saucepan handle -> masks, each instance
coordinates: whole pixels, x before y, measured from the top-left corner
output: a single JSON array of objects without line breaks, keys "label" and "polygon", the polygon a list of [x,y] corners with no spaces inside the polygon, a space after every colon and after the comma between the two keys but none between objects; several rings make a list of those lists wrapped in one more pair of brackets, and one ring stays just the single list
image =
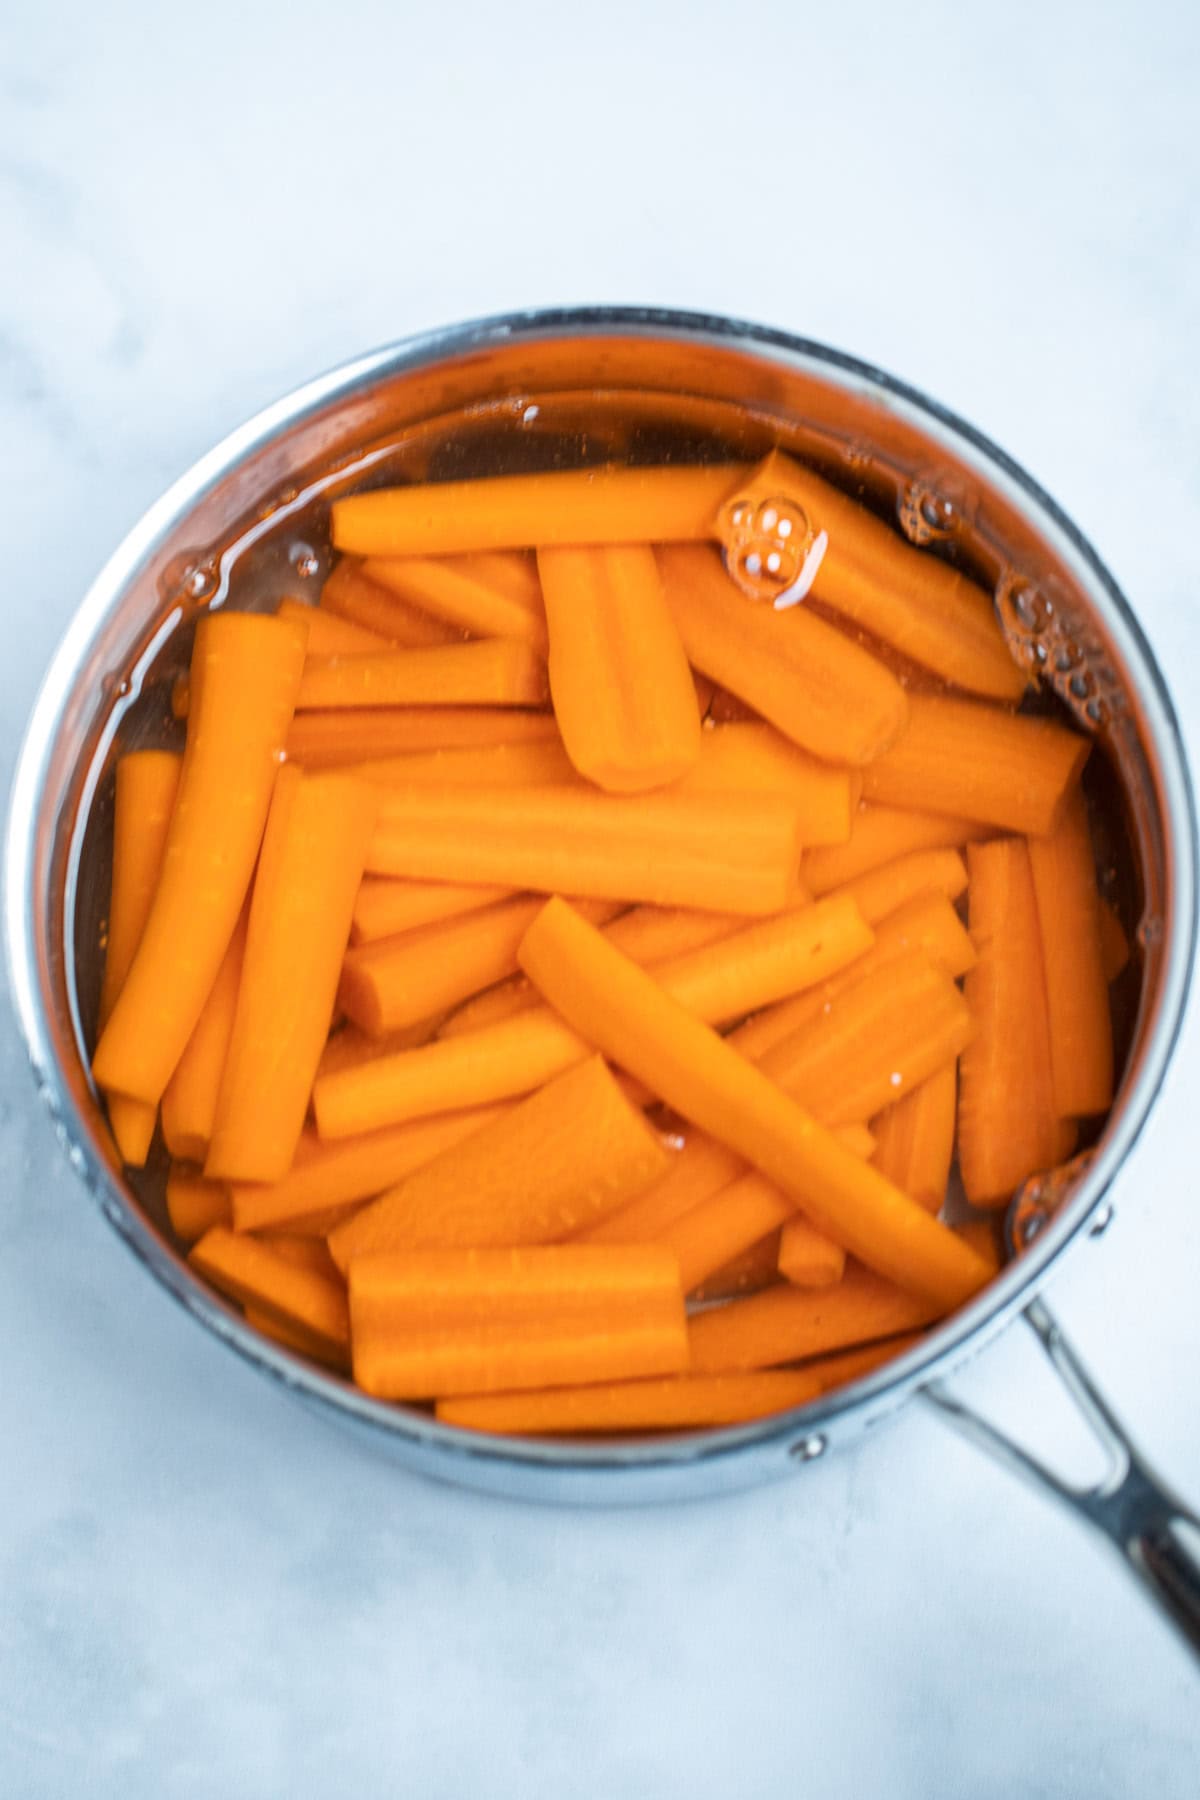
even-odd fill
[{"label": "saucepan handle", "polygon": [[1119,1552],[1127,1566],[1200,1660],[1200,1519],[1159,1477],[1139,1453],[1044,1303],[1035,1299],[1024,1314],[1068,1392],[1110,1456],[1110,1471],[1092,1488],[1075,1487],[969,1407],[938,1381],[924,1388],[924,1395],[955,1428],[1011,1469],[1049,1491],[1104,1535]]}]

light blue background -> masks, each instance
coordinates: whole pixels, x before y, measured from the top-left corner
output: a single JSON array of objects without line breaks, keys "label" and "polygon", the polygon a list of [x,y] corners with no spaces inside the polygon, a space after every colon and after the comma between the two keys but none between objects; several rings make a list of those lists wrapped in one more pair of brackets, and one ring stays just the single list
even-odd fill
[{"label": "light blue background", "polygon": [[[852,349],[947,400],[1025,462],[1090,534],[1139,608],[1197,743],[1200,229],[1200,14],[1193,5],[639,5],[280,5],[11,7],[0,25],[0,508],[3,522],[0,772],[6,782],[37,678],[83,587],[120,536],[171,478],[236,422],[310,373],[408,330],[514,305],[601,299],[669,303],[748,315]],[[0,1793],[10,1797],[305,1796],[887,1795],[888,1800],[1142,1795],[1187,1800],[1197,1791],[1196,1676],[1116,1566],[1065,1519],[912,1409],[896,1428],[782,1486],[690,1509],[603,1514],[528,1509],[438,1488],[397,1472],[289,1406],[172,1308],[116,1243],[57,1155],[7,1016],[0,1025]],[[1147,1445],[1179,1484],[1200,1494],[1195,1098],[1200,1049],[1194,1017],[1150,1133],[1120,1182],[1115,1225],[1055,1282],[1054,1303]],[[965,1386],[1052,1440],[1060,1413],[1028,1351],[1011,1339],[972,1370]]]}]

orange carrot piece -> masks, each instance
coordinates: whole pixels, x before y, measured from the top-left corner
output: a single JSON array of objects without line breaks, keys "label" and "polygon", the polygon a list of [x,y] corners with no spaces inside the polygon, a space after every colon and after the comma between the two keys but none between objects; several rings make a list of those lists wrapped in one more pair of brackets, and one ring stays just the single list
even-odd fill
[{"label": "orange carrot piece", "polygon": [[346,1347],[335,1348],[320,1337],[294,1324],[287,1323],[254,1304],[245,1304],[244,1311],[246,1323],[263,1335],[277,1342],[284,1348],[318,1362],[340,1373],[349,1372],[350,1360]]},{"label": "orange carrot piece", "polygon": [[634,793],[674,783],[697,764],[701,746],[700,714],[685,652],[665,599],[653,549],[645,544],[540,548],[538,562],[549,632],[549,676],[555,714],[570,761],[585,778],[614,793]]},{"label": "orange carrot piece", "polygon": [[957,1068],[951,1061],[878,1115],[873,1126],[877,1141],[875,1164],[886,1176],[932,1213],[939,1212],[944,1200],[953,1158],[957,1115]]},{"label": "orange carrot piece", "polygon": [[350,1300],[355,1378],[366,1391],[381,1398],[422,1399],[462,1392],[488,1392],[519,1387],[547,1387],[682,1371],[688,1355],[686,1325],[677,1267],[669,1253],[656,1246],[541,1245],[499,1249],[431,1249],[355,1257],[350,1270]]},{"label": "orange carrot piece", "polygon": [[776,1230],[760,1240],[714,1272],[697,1286],[692,1297],[698,1304],[743,1297],[776,1284],[781,1279],[777,1265],[782,1230]]},{"label": "orange carrot piece", "polygon": [[1004,1263],[1001,1221],[995,1214],[988,1218],[966,1220],[957,1224],[954,1229],[989,1265],[994,1276],[999,1273]]},{"label": "orange carrot piece", "polygon": [[687,1010],[665,988],[613,949],[562,900],[552,899],[530,928],[520,950],[522,965],[564,1017],[606,1055],[652,1086],[677,1111],[719,1138],[782,1188],[818,1227],[885,1276],[947,1307],[960,1304],[981,1286],[987,1272],[965,1246],[867,1164],[863,1164],[806,1111]]},{"label": "orange carrot piece", "polygon": [[296,1264],[286,1254],[255,1239],[236,1234],[221,1226],[214,1226],[192,1249],[188,1260],[208,1280],[235,1299],[264,1311],[285,1324],[303,1328],[333,1355],[344,1354],[349,1341],[349,1318],[345,1286],[339,1279]]},{"label": "orange carrot piece", "polygon": [[644,1191],[666,1171],[670,1153],[639,1112],[628,1104],[602,1059],[594,1057],[563,1074],[408,1176],[331,1235],[330,1250],[343,1271],[360,1255],[427,1246],[495,1246],[548,1243],[570,1237]]},{"label": "orange carrot piece", "polygon": [[[99,1016],[101,1029],[107,1023],[134,959],[159,880],[168,833],[178,791],[181,759],[170,752],[146,751],[127,754],[117,762],[115,785],[111,892]],[[129,1166],[142,1167],[147,1158],[157,1122],[157,1106],[114,1093],[107,1100],[110,1125],[123,1161]]]},{"label": "orange carrot piece", "polygon": [[317,657],[371,653],[388,649],[391,642],[387,637],[334,614],[293,599],[284,598],[278,605],[276,616],[303,626],[307,631],[306,656]]},{"label": "orange carrot piece", "polygon": [[676,1222],[713,1195],[721,1192],[746,1169],[742,1157],[701,1130],[691,1130],[663,1176],[642,1195],[578,1233],[581,1242],[633,1244],[658,1241]]},{"label": "orange carrot piece", "polygon": [[437,559],[413,557],[400,559],[368,559],[362,566],[362,575],[425,612],[473,636],[483,638],[504,638],[526,642],[543,658],[547,648],[547,629],[545,611],[535,584],[531,604],[509,584],[494,581],[487,566],[472,566],[472,559]]},{"label": "orange carrot piece", "polygon": [[355,774],[384,788],[500,787],[515,788],[574,785],[579,779],[560,738],[436,750],[385,757],[374,757],[355,766]]},{"label": "orange carrot piece", "polygon": [[297,627],[268,617],[223,612],[204,616],[197,627],[192,666],[192,702],[185,755],[160,878],[133,964],[96,1050],[93,1071],[99,1085],[156,1105],[187,1044],[220,968],[250,884],[302,668],[304,639]]},{"label": "orange carrot piece", "polygon": [[211,1178],[278,1181],[291,1166],[329,1026],[354,900],[375,818],[374,792],[338,774],[307,775],[290,766],[281,771],[270,813],[251,904],[241,982],[205,1171]]},{"label": "orange carrot piece", "polygon": [[285,1231],[271,1231],[258,1234],[256,1241],[274,1252],[295,1267],[311,1271],[330,1279],[341,1281],[341,1273],[334,1262],[324,1238]]},{"label": "orange carrot piece", "polygon": [[970,928],[979,959],[966,978],[966,998],[977,1029],[961,1060],[958,1131],[959,1162],[966,1196],[975,1206],[1004,1206],[1027,1177],[1056,1163],[1061,1152],[1052,1093],[1045,978],[1035,893],[1028,849],[1022,840],[1006,839],[968,849]]},{"label": "orange carrot piece", "polygon": [[381,791],[380,821],[370,853],[370,872],[437,880],[504,884],[522,889],[755,914],[772,913],[795,903],[799,888],[799,843],[795,810],[779,796],[603,795],[583,786],[484,790],[441,789]]},{"label": "orange carrot piece", "polygon": [[360,1029],[374,1036],[393,1031],[449,1008],[517,969],[517,948],[525,930],[544,902],[538,897],[516,897],[444,922],[421,927],[347,952],[337,993],[340,1006]]},{"label": "orange carrot piece", "polygon": [[[912,1331],[940,1317],[946,1308],[933,1300],[917,1297],[867,1269],[851,1264],[838,1283],[819,1289],[804,1289],[788,1284],[695,1316],[689,1322],[689,1372],[699,1375],[751,1370],[818,1356]],[[986,1272],[986,1264],[970,1250],[971,1261]]]},{"label": "orange carrot piece", "polygon": [[435,1036],[444,1015],[440,1013],[380,1036],[372,1036],[348,1021],[331,1033],[322,1050],[317,1072],[319,1076],[335,1071],[360,1066],[381,1056],[424,1045]]},{"label": "orange carrot piece", "polygon": [[1043,836],[1055,829],[1090,752],[1090,741],[1053,722],[945,696],[912,695],[905,733],[863,774],[866,800],[903,808],[914,804],[931,813],[971,819],[996,828]]},{"label": "orange carrot piece", "polygon": [[[321,1077],[314,1090],[314,1105],[321,1136],[338,1138],[424,1114],[493,1100],[528,1091],[586,1056],[589,1045],[550,1008],[540,1008],[459,1038],[450,1038],[355,1069]],[[737,1017],[773,997],[812,985],[852,960],[870,940],[870,932],[849,901],[832,901],[756,923],[725,938],[658,965],[655,976],[677,1003],[712,1023]],[[647,1082],[652,1091],[659,1091],[652,1075]],[[646,1079],[641,1068],[628,1070]]]},{"label": "orange carrot piece", "polygon": [[656,1240],[673,1251],[678,1259],[683,1290],[687,1295],[730,1260],[791,1219],[795,1212],[794,1203],[770,1180],[751,1169],[691,1209],[660,1233]]},{"label": "orange carrot piece", "polygon": [[335,500],[332,509],[333,542],[341,550],[372,557],[426,556],[550,545],[657,543],[709,537],[718,508],[745,476],[741,464],[649,467],[610,466],[373,490]]},{"label": "orange carrot piece", "polygon": [[511,889],[500,887],[475,887],[457,884],[412,881],[400,878],[366,876],[361,884],[354,908],[352,938],[356,944],[375,942],[418,927],[444,921],[514,897]]},{"label": "orange carrot piece", "polygon": [[813,848],[805,855],[802,873],[813,895],[827,894],[914,853],[959,847],[987,834],[983,827],[971,820],[865,804],[855,815],[849,840],[843,845]]},{"label": "orange carrot piece", "polygon": [[240,1232],[273,1228],[306,1229],[314,1217],[369,1201],[502,1114],[499,1107],[481,1107],[414,1121],[377,1132],[326,1144],[310,1128],[303,1131],[291,1169],[277,1183],[230,1183],[234,1226]]},{"label": "orange carrot piece", "polygon": [[379,707],[470,704],[500,707],[538,706],[548,694],[545,664],[528,646],[512,640],[496,639],[419,649],[398,649],[376,654],[306,659],[297,705],[301,709]]},{"label": "orange carrot piece", "polygon": [[308,768],[351,767],[372,759],[416,752],[559,738],[557,726],[551,714],[507,709],[488,710],[471,707],[425,707],[361,710],[308,711],[295,719],[287,735],[286,757]]},{"label": "orange carrot piece", "polygon": [[802,840],[806,847],[844,843],[849,838],[861,780],[859,773],[823,762],[801,749],[773,725],[755,721],[710,726],[703,733],[699,761],[681,783],[684,792],[778,792],[790,798],[797,807]]},{"label": "orange carrot piece", "polygon": [[796,1288],[823,1288],[831,1286],[842,1280],[846,1266],[845,1250],[815,1228],[803,1215],[793,1213],[783,1224],[779,1242],[778,1265],[780,1274]]},{"label": "orange carrot piece", "polygon": [[908,717],[908,703],[901,684],[883,664],[832,626],[802,607],[781,612],[749,602],[737,589],[714,549],[697,544],[661,549],[658,556],[668,602],[690,661],[746,701],[800,747],[835,763],[867,764],[901,736]]},{"label": "orange carrot piece", "polygon": [[208,1181],[200,1175],[172,1165],[167,1177],[165,1195],[168,1217],[177,1238],[190,1245],[216,1225],[230,1226],[232,1219],[230,1193],[226,1184]]},{"label": "orange carrot piece", "polygon": [[202,1164],[207,1157],[237,1006],[246,941],[247,909],[243,909],[212,989],[181,1058],[163,1094],[162,1121],[165,1143],[173,1157]]},{"label": "orange carrot piece", "polygon": [[911,852],[855,878],[836,891],[849,893],[864,917],[872,926],[910,900],[932,893],[939,893],[953,901],[967,889],[967,871],[962,855],[955,849],[932,849]]},{"label": "orange carrot piece", "polygon": [[820,1374],[800,1369],[729,1376],[677,1376],[517,1393],[450,1398],[437,1402],[437,1417],[446,1424],[507,1435],[609,1434],[656,1430],[677,1430],[735,1424],[772,1415],[808,1403],[823,1392]]},{"label": "orange carrot piece", "polygon": [[1056,831],[1049,837],[1027,841],[1037,907],[1046,988],[1052,1086],[1056,1111],[1063,1117],[1081,1117],[1106,1112],[1113,1098],[1113,1040],[1105,968],[1101,906],[1086,805],[1078,788],[1069,800]]},{"label": "orange carrot piece", "polygon": [[398,646],[416,648],[462,642],[462,632],[401,598],[367,577],[358,562],[342,558],[324,583],[321,596],[321,608]]}]

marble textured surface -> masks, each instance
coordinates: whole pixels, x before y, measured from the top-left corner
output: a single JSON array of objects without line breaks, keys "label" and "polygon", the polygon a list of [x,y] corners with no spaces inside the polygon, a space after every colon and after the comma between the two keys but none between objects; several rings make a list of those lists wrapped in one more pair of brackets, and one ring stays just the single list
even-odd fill
[{"label": "marble textured surface", "polygon": [[[1139,608],[1197,748],[1200,244],[1200,14],[1188,4],[855,7],[749,4],[457,7],[78,4],[46,3],[0,21],[0,489],[5,551],[0,668],[0,774],[6,782],[39,674],[82,589],[116,540],[174,475],[241,418],[309,373],[412,328],[516,305],[605,299],[671,303],[753,316],[856,350],[949,401],[1026,463],[1090,534]],[[564,1512],[491,1501],[408,1478],[291,1407],[205,1337],[148,1282],[89,1204],[56,1151],[7,1012],[0,1023],[0,1792],[8,1796],[514,1795],[888,1795],[890,1800],[1196,1793],[1196,1674],[1098,1545],[915,1409],[868,1444],[775,1487],[712,1504],[641,1512]],[[1194,1013],[1150,1131],[1122,1177],[1113,1228],[1062,1271],[1053,1300],[1117,1403],[1176,1482],[1200,1494],[1194,1117],[1200,1038]],[[1006,1340],[963,1379],[974,1397],[1052,1437],[1060,1405],[1017,1340]]]}]

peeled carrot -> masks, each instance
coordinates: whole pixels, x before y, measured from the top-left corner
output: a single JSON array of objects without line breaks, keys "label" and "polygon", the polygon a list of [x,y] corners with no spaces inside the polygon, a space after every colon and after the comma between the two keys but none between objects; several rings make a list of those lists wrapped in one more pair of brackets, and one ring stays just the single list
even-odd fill
[{"label": "peeled carrot", "polygon": [[1090,741],[1050,721],[943,696],[912,695],[905,733],[864,774],[864,796],[870,801],[898,807],[918,806],[933,814],[946,814],[1021,833],[1044,835],[1055,829],[1090,752]]},{"label": "peeled carrot", "polygon": [[603,789],[620,793],[638,792],[675,782],[697,764],[701,746],[700,717],[687,659],[664,595],[653,549],[647,544],[541,548],[537,556],[549,632],[549,673],[552,698],[564,745],[576,770]]},{"label": "peeled carrot", "polygon": [[[781,1230],[776,1230],[715,1271],[697,1286],[692,1297],[698,1304],[743,1297],[776,1284],[780,1279],[778,1260]],[[793,1214],[795,1220],[800,1214]]]},{"label": "peeled carrot", "polygon": [[345,1347],[336,1348],[318,1336],[294,1324],[287,1323],[256,1305],[249,1303],[244,1306],[245,1322],[254,1329],[289,1350],[307,1357],[341,1373],[349,1372],[350,1364],[348,1352]]},{"label": "peeled carrot", "polygon": [[333,542],[339,549],[370,557],[424,556],[549,545],[656,543],[709,537],[719,505],[737,488],[746,471],[738,464],[650,467],[611,466],[374,490],[334,500],[332,511]]},{"label": "peeled carrot", "polygon": [[957,1068],[951,1061],[878,1115],[873,1125],[877,1141],[875,1164],[891,1180],[932,1213],[938,1213],[944,1200],[953,1158],[957,1115]]},{"label": "peeled carrot", "polygon": [[974,1205],[1002,1206],[1029,1176],[1058,1162],[1062,1149],[1052,1094],[1045,978],[1035,893],[1028,849],[1022,840],[1006,839],[968,849],[970,928],[979,959],[966,978],[966,996],[976,1030],[961,1059],[958,1134],[959,1163],[966,1195]]},{"label": "peeled carrot", "polygon": [[544,902],[539,898],[517,897],[441,922],[422,927],[351,950],[345,958],[338,993],[340,1006],[361,1029],[374,1035],[392,1031],[449,1008],[517,968],[516,950],[525,930]]},{"label": "peeled carrot", "polygon": [[384,788],[437,787],[532,787],[574,785],[579,779],[560,738],[444,749],[373,758],[355,766],[357,775]]},{"label": "peeled carrot", "polygon": [[197,627],[192,666],[192,702],[185,756],[160,879],[134,962],[98,1045],[92,1070],[100,1086],[157,1104],[190,1038],[218,972],[250,883],[302,670],[304,639],[297,627],[263,616],[223,612],[204,616]]},{"label": "peeled carrot", "polygon": [[779,1242],[778,1263],[779,1273],[796,1288],[826,1288],[842,1280],[846,1266],[845,1250],[815,1228],[803,1215],[793,1213],[783,1224]]},{"label": "peeled carrot", "polygon": [[326,579],[321,594],[321,608],[396,645],[416,648],[463,641],[461,631],[404,600],[368,577],[358,563],[343,557]]},{"label": "peeled carrot", "polygon": [[837,891],[849,893],[864,917],[872,926],[910,900],[931,893],[939,893],[952,901],[966,890],[967,874],[964,858],[955,849],[932,849],[911,852],[851,880]]},{"label": "peeled carrot", "polygon": [[296,623],[306,628],[306,656],[317,657],[371,653],[389,648],[391,641],[377,632],[300,601],[285,598],[278,606],[276,616]]},{"label": "peeled carrot", "polygon": [[699,762],[683,780],[684,791],[711,792],[778,792],[790,798],[797,807],[802,840],[806,847],[842,843],[848,839],[862,781],[858,772],[832,766],[805,752],[772,725],[753,721],[712,726],[703,732]]},{"label": "peeled carrot", "polygon": [[340,1280],[294,1263],[286,1254],[252,1238],[236,1234],[221,1226],[215,1226],[193,1247],[189,1259],[196,1269],[222,1290],[244,1304],[252,1305],[289,1325],[300,1327],[317,1339],[333,1355],[343,1355],[349,1340],[349,1319],[345,1287]]},{"label": "peeled carrot", "polygon": [[362,565],[362,574],[416,607],[475,637],[522,640],[544,657],[547,646],[546,617],[535,575],[532,591],[513,588],[513,583],[494,579],[490,565],[467,558],[434,559],[413,557],[400,559],[369,559]]},{"label": "peeled carrot", "polygon": [[286,741],[287,758],[308,768],[351,767],[373,759],[414,752],[559,738],[557,726],[550,714],[508,708],[491,710],[468,707],[423,706],[388,709],[312,711],[295,718]]},{"label": "peeled carrot", "polygon": [[493,1246],[549,1243],[570,1237],[648,1188],[665,1172],[670,1154],[639,1112],[627,1103],[601,1058],[594,1057],[563,1074],[408,1176],[330,1236],[330,1250],[342,1270],[358,1256],[425,1246]]},{"label": "peeled carrot", "polygon": [[1039,922],[1046,989],[1052,1086],[1056,1111],[1063,1117],[1081,1117],[1106,1111],[1113,1098],[1113,1040],[1106,979],[1101,908],[1086,803],[1078,789],[1069,800],[1056,831],[1049,837],[1029,840],[1028,849]]},{"label": "peeled carrot", "polygon": [[164,1093],[162,1103],[163,1137],[173,1157],[203,1164],[208,1152],[236,1011],[245,950],[247,911],[243,909],[213,986],[186,1047]]},{"label": "peeled carrot", "polygon": [[603,1217],[578,1234],[579,1241],[601,1243],[637,1243],[658,1241],[676,1222],[712,1196],[721,1192],[744,1172],[745,1164],[738,1154],[703,1131],[693,1129],[661,1178],[641,1196]]},{"label": "peeled carrot", "polygon": [[[750,1370],[804,1359],[910,1332],[939,1318],[946,1308],[930,1299],[919,1298],[864,1268],[850,1264],[840,1282],[821,1289],[804,1289],[787,1284],[693,1317],[688,1327],[690,1346],[689,1372],[698,1375]],[[974,1252],[968,1251],[973,1261],[986,1268]]]},{"label": "peeled carrot", "polygon": [[843,634],[802,607],[783,612],[753,604],[740,593],[725,570],[717,551],[705,545],[687,545],[659,550],[658,559],[669,604],[689,659],[702,671],[744,699],[791,740],[819,757],[854,765],[867,764],[898,739],[909,715],[904,689],[886,667]]},{"label": "peeled carrot", "polygon": [[226,1184],[207,1181],[203,1177],[172,1166],[167,1176],[165,1195],[168,1215],[173,1231],[185,1244],[191,1244],[216,1225],[228,1226],[232,1223],[230,1192]]},{"label": "peeled carrot", "polygon": [[279,1181],[291,1165],[329,1025],[356,892],[375,818],[373,791],[338,774],[307,775],[290,766],[279,775],[251,903],[238,1001],[205,1169],[210,1178]]},{"label": "peeled carrot", "polygon": [[[180,757],[167,752],[149,751],[128,753],[117,762],[115,781],[111,893],[99,1014],[101,1030],[108,1021],[134,959],[158,883],[180,779]],[[108,1097],[109,1122],[123,1161],[129,1166],[144,1166],[157,1123],[157,1106],[114,1093]]]},{"label": "peeled carrot", "polygon": [[370,943],[406,931],[468,913],[513,897],[512,889],[497,887],[474,887],[458,884],[410,881],[402,878],[364,877],[355,902],[351,937],[355,943]]},{"label": "peeled carrot", "polygon": [[675,1376],[519,1393],[450,1398],[437,1402],[437,1417],[445,1424],[508,1435],[613,1433],[710,1427],[740,1423],[806,1404],[823,1392],[821,1375],[810,1368],[732,1376]]},{"label": "peeled carrot", "polygon": [[602,1052],[653,1086],[673,1108],[729,1145],[796,1199],[813,1223],[881,1273],[947,1308],[960,1304],[982,1285],[987,1274],[968,1249],[869,1166],[863,1164],[770,1080],[685,1009],[666,989],[615,951],[562,900],[553,899],[530,928],[520,950],[522,965],[560,1012]]},{"label": "peeled carrot", "polygon": [[688,1295],[727,1262],[782,1225],[795,1214],[795,1205],[772,1181],[752,1169],[688,1211],[659,1234],[656,1240],[672,1250],[678,1258],[683,1289]]},{"label": "peeled carrot", "polygon": [[814,895],[823,895],[917,852],[959,847],[987,834],[983,828],[971,820],[865,804],[855,815],[849,840],[843,845],[813,848],[804,856],[804,879]]},{"label": "peeled carrot", "polygon": [[372,1036],[348,1021],[332,1031],[323,1048],[318,1066],[318,1076],[371,1062],[381,1056],[423,1045],[433,1038],[444,1016],[439,1013],[380,1036]]},{"label": "peeled carrot", "polygon": [[988,1264],[994,1276],[1000,1272],[1004,1262],[1002,1241],[1001,1222],[996,1215],[987,1218],[966,1220],[958,1223],[954,1229]]},{"label": "peeled carrot", "polygon": [[545,663],[526,645],[512,640],[494,639],[478,642],[341,657],[309,658],[305,663],[297,704],[300,709],[393,707],[399,705],[477,705],[515,707],[542,705],[547,696]]},{"label": "peeled carrot", "polygon": [[422,1250],[354,1258],[349,1276],[355,1378],[366,1391],[383,1398],[428,1398],[464,1392],[481,1393],[520,1387],[545,1387],[682,1371],[688,1358],[687,1332],[677,1267],[669,1253],[656,1246],[625,1247],[559,1245],[502,1249]]},{"label": "peeled carrot", "polygon": [[[466,1036],[444,1040],[355,1069],[319,1078],[313,1094],[318,1127],[326,1138],[346,1136],[421,1115],[481,1103],[528,1091],[586,1056],[588,1045],[550,1008],[539,1008]],[[778,995],[813,985],[852,960],[870,940],[870,933],[850,901],[832,901],[751,925],[734,934],[657,966],[656,976],[675,1001],[706,1020],[718,1022],[740,1015]],[[652,1075],[647,1085],[659,1092]]]},{"label": "peeled carrot", "polygon": [[369,860],[371,872],[437,880],[506,884],[516,888],[756,914],[774,912],[794,903],[799,889],[799,843],[795,810],[778,796],[603,795],[580,786],[471,792],[452,788],[383,792],[380,819]]}]

